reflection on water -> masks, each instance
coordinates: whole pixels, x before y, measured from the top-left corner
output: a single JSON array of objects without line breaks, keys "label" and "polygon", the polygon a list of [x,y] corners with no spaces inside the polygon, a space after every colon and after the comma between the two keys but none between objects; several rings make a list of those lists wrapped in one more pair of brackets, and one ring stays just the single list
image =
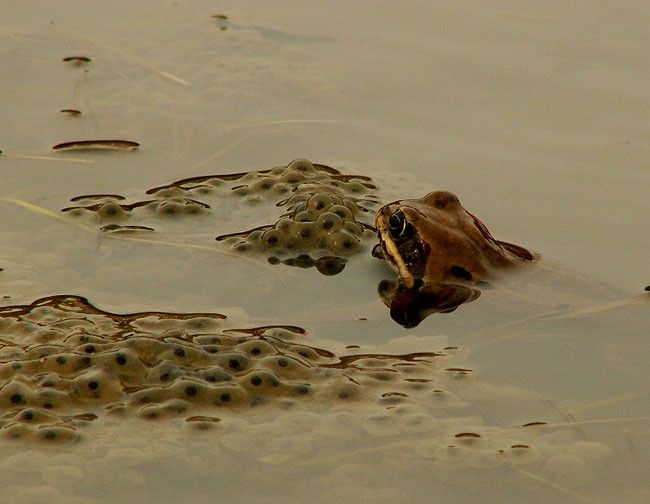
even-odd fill
[{"label": "reflection on water", "polygon": [[409,288],[400,280],[396,281],[382,280],[378,287],[378,292],[384,303],[390,310],[391,319],[406,328],[414,328],[428,316],[435,313],[450,313],[457,309],[462,304],[473,301],[479,297],[480,293],[478,289],[454,284],[426,282]]},{"label": "reflection on water", "polygon": [[[0,102],[3,182],[0,275],[3,312],[2,432],[24,440],[3,438],[0,483],[11,502],[203,502],[209,500],[347,502],[647,502],[650,425],[647,329],[649,297],[636,295],[647,283],[647,131],[649,66],[646,4],[556,7],[526,2],[468,6],[457,2],[402,4],[340,2],[308,5],[299,12],[283,0],[262,4],[224,3],[217,14],[210,2],[151,4],[113,0],[92,9],[61,2],[40,6],[37,26],[31,4],[7,0],[1,29],[2,83],[14,99]],[[388,268],[368,254],[376,202],[416,197],[441,187],[455,191],[499,236],[543,252],[545,259],[524,273],[504,280],[452,313],[430,317],[408,331],[391,321],[375,290]],[[145,189],[164,182],[276,166],[303,156],[338,170],[319,174],[350,189],[342,194],[305,192],[291,224],[312,204],[346,207],[322,223],[350,234],[339,244],[361,254],[333,253],[346,263],[327,263],[334,276],[321,276],[300,252],[275,258],[309,268],[270,266],[265,255],[237,251],[214,237],[234,235],[232,244],[256,249],[262,236],[241,231],[274,225],[291,205],[273,206],[289,196],[262,196],[267,175],[258,172],[240,185],[263,186],[238,198],[224,195],[241,182],[227,180],[210,195],[169,186],[147,195]],[[51,150],[61,143],[96,139],[138,140],[138,150]],[[347,398],[312,393],[343,388],[359,393]],[[65,206],[89,207],[78,220],[59,210]],[[216,406],[216,390],[230,386],[231,400]],[[211,354],[201,336],[226,342]],[[79,65],[61,59],[76,54],[93,60]],[[554,265],[555,260],[587,273],[586,278]],[[257,387],[268,386],[267,401],[257,404]],[[284,357],[297,366],[295,377],[280,362]],[[280,336],[245,332],[274,327]]]}]

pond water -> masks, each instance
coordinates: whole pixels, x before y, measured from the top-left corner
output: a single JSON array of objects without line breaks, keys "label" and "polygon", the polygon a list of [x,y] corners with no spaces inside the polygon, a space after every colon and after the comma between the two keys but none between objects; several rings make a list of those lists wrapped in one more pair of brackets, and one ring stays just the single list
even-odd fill
[{"label": "pond water", "polygon": [[[113,0],[89,7],[66,2],[38,5],[8,1],[0,27],[1,83],[0,168],[2,172],[0,254],[2,310],[0,364],[0,482],[12,502],[206,502],[210,501],[283,502],[289,500],[372,502],[645,502],[649,501],[650,387],[648,334],[650,263],[648,139],[650,107],[649,6],[644,2],[490,2],[301,2],[130,2]],[[377,188],[363,191],[382,202],[419,197],[434,189],[449,189],[501,239],[523,245],[543,256],[533,271],[513,277],[450,314],[433,315],[409,331],[394,323],[377,293],[378,282],[395,275],[373,256],[367,232],[339,275],[320,275],[316,269],[291,267],[222,246],[214,237],[274,223],[284,211],[273,198],[236,198],[223,191],[201,198],[211,209],[192,216],[125,218],[120,224],[150,226],[156,231],[118,235],[98,231],[113,220],[92,214],[75,217],[61,209],[92,203],[70,200],[83,195],[122,195],[129,204],[150,198],[149,189],[192,177],[273,169],[303,157],[352,175],[368,177]],[[211,380],[196,370],[205,365],[230,368],[233,404],[215,406],[201,396]],[[125,367],[120,352],[135,353],[134,361],[172,367],[179,388],[152,386],[150,371]],[[58,143],[90,139],[118,139],[139,142],[138,150],[52,150]],[[57,374],[60,409],[28,411],[47,373]],[[208,333],[221,339],[215,355],[231,355],[226,365],[198,351]],[[102,364],[62,372],[85,351]],[[265,375],[281,377],[277,389],[256,392]],[[252,339],[273,343],[273,350],[249,349]],[[292,375],[279,360],[284,356],[299,364]],[[100,352],[85,350],[89,333]],[[93,61],[62,61],[69,56],[87,56]],[[212,327],[214,312],[228,317]],[[371,223],[375,207],[361,217]]]}]

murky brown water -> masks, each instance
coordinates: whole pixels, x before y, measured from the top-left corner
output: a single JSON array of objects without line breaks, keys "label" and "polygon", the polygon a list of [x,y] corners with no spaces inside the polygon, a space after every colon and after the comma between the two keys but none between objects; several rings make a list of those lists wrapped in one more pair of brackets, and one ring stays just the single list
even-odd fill
[{"label": "murky brown water", "polygon": [[[12,502],[198,502],[232,499],[248,502],[330,501],[425,502],[645,502],[650,496],[646,475],[650,438],[647,326],[650,304],[641,294],[650,281],[648,130],[650,61],[646,41],[650,11],[644,3],[547,5],[520,2],[408,4],[255,4],[243,2],[139,3],[112,1],[99,7],[49,6],[6,5],[0,32],[2,99],[0,271],[2,306],[0,482]],[[450,314],[435,315],[408,332],[391,321],[377,293],[377,284],[392,273],[369,253],[373,240],[361,230],[368,214],[340,211],[345,267],[336,276],[262,259],[214,238],[275,223],[291,205],[275,206],[280,199],[192,193],[174,194],[174,213],[159,202],[121,216],[119,206],[157,198],[146,190],[193,177],[272,169],[302,156],[378,186],[350,198],[416,198],[435,188],[449,189],[499,237],[543,253],[541,265],[511,279]],[[82,139],[121,139],[140,143],[138,150],[53,151],[55,144]],[[75,217],[61,209],[102,203],[103,212]],[[154,228],[117,232],[98,228],[113,224]],[[264,235],[237,237],[255,249]],[[118,195],[126,199],[99,197],[69,201],[87,195]],[[62,61],[68,56],[88,56],[92,61]]]}]

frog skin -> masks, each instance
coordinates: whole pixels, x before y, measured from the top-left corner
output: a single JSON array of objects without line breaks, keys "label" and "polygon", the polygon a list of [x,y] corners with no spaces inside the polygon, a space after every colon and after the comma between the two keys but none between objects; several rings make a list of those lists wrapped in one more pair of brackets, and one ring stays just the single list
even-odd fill
[{"label": "frog skin", "polygon": [[395,201],[380,208],[375,221],[380,243],[376,246],[373,255],[385,258],[397,272],[402,283],[409,289],[417,288],[423,284],[433,282],[476,285],[486,282],[499,271],[536,258],[531,252],[520,246],[496,240],[481,221],[464,208],[455,194],[447,191],[433,191],[422,198]]}]

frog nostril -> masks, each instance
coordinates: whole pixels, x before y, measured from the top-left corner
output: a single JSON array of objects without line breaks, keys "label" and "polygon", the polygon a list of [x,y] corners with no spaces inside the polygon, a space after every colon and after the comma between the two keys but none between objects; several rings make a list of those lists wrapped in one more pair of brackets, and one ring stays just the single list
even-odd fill
[{"label": "frog nostril", "polygon": [[466,280],[472,280],[473,277],[471,273],[465,269],[459,266],[455,265],[451,267],[450,272],[452,276]]}]

